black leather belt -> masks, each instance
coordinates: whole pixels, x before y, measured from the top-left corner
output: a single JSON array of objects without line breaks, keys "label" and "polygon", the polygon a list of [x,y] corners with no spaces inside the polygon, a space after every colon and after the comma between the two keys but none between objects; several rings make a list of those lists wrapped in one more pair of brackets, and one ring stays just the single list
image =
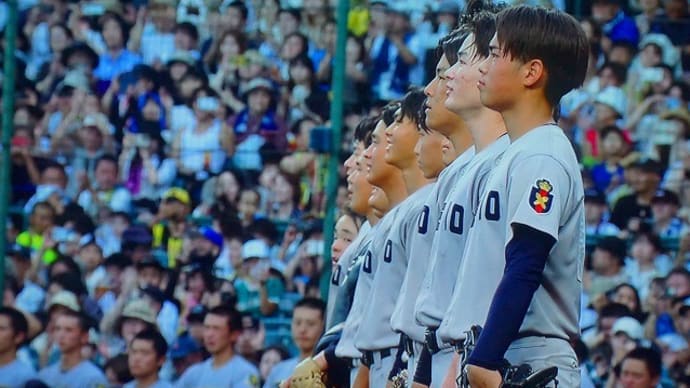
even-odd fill
[{"label": "black leather belt", "polygon": [[369,368],[373,365],[374,361],[374,356],[379,353],[380,359],[384,359],[392,355],[392,350],[390,348],[386,349],[372,351],[363,351],[361,360],[363,364]]},{"label": "black leather belt", "polygon": [[402,333],[402,338],[404,349],[410,357],[414,354],[414,341],[409,337],[403,334]]},{"label": "black leather belt", "polygon": [[436,328],[433,328],[427,327],[425,333],[425,338],[426,346],[432,355],[438,353],[440,350],[439,343],[438,345],[436,334]]},{"label": "black leather belt", "polygon": [[530,337],[541,337],[546,338],[561,339],[561,340],[569,342],[569,340],[558,336],[556,335],[545,334],[539,333],[535,331],[527,330],[529,331],[523,331],[519,333],[516,337],[516,339],[520,339]]}]

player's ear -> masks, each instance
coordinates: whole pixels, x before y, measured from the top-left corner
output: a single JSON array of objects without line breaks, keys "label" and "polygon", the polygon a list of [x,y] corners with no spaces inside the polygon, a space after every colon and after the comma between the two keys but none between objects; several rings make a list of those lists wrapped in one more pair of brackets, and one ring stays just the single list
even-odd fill
[{"label": "player's ear", "polygon": [[523,83],[525,87],[534,87],[539,83],[545,81],[545,69],[543,61],[540,59],[531,59],[522,65],[524,71],[523,76]]}]

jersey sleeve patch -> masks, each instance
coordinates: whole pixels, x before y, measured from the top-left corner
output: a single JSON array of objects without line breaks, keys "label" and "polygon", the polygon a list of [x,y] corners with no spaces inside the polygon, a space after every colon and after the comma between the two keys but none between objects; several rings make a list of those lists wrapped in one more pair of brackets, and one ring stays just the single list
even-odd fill
[{"label": "jersey sleeve patch", "polygon": [[553,201],[553,186],[547,179],[538,179],[532,189],[529,198],[529,206],[538,214],[544,214],[550,211]]}]

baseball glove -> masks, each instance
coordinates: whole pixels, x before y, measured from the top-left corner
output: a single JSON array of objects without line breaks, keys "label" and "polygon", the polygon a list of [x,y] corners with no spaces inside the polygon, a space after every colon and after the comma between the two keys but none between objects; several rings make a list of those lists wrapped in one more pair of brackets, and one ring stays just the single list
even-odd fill
[{"label": "baseball glove", "polygon": [[298,364],[290,378],[290,388],[326,388],[326,374],[323,372],[312,358],[307,358]]}]

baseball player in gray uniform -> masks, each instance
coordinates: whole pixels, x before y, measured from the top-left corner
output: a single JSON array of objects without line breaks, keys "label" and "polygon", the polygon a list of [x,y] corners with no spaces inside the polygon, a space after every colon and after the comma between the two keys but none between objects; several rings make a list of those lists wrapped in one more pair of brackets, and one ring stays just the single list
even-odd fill
[{"label": "baseball player in gray uniform", "polygon": [[390,318],[405,272],[409,250],[407,237],[411,235],[416,224],[416,216],[415,209],[421,207],[421,201],[426,194],[420,188],[428,184],[417,164],[414,149],[419,136],[416,129],[416,116],[424,98],[422,92],[414,91],[409,93],[403,98],[394,123],[386,128],[379,124],[372,134],[372,144],[365,153],[370,167],[368,178],[370,182],[383,190],[394,208],[390,213],[395,216],[390,230],[384,237],[380,246],[378,236],[373,240],[372,267],[373,280],[372,292],[363,316],[356,339],[355,344],[363,353],[363,363],[370,368],[369,379],[370,386],[385,386],[393,366],[400,339],[400,335],[394,332],[390,326]]},{"label": "baseball player in gray uniform", "polygon": [[[424,111],[420,109],[420,122],[418,128],[420,135],[415,151],[420,168],[427,179],[434,180],[430,185],[430,192],[421,208],[417,210],[418,215],[416,227],[409,240],[410,250],[406,274],[391,319],[391,326],[395,332],[399,332],[405,335],[405,350],[409,356],[407,368],[410,373],[414,373],[418,359],[425,344],[425,327],[418,324],[414,318],[414,309],[417,296],[429,261],[428,256],[438,220],[438,185],[435,181],[445,167],[444,152],[453,152],[452,145],[446,137],[435,131],[428,129],[424,124]],[[407,381],[411,385],[413,380],[410,376]]]},{"label": "baseball player in gray uniform", "polygon": [[[585,243],[584,192],[577,159],[568,138],[554,122],[558,102],[564,94],[583,83],[588,59],[588,40],[575,18],[559,11],[517,5],[502,11],[497,15],[496,34],[490,44],[490,59],[481,64],[479,86],[482,103],[502,114],[512,143],[500,159],[489,179],[476,217],[474,229],[483,230],[491,223],[496,233],[486,240],[481,255],[468,252],[463,263],[461,285],[472,295],[460,309],[478,314],[483,310],[489,312],[485,320],[478,316],[474,323],[486,323],[467,361],[467,376],[472,387],[499,387],[503,379],[499,371],[506,358],[512,364],[528,363],[535,370],[557,366],[560,385],[566,387],[580,387],[578,362],[570,342],[578,337],[581,287]],[[476,283],[477,277],[466,276],[474,269],[481,267],[481,287]],[[491,288],[496,290],[490,300],[484,297]]]}]

